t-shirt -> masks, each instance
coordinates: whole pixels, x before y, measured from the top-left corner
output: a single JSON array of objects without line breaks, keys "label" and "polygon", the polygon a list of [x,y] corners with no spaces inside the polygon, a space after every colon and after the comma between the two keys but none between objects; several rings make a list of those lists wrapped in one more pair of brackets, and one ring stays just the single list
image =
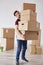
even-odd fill
[{"label": "t-shirt", "polygon": [[[24,40],[24,39],[20,37],[16,31],[15,30],[16,36],[16,38],[20,40]],[[20,19],[17,19],[15,23],[15,26],[16,24],[17,26],[20,21]],[[22,31],[21,30],[21,32],[22,32]]]}]

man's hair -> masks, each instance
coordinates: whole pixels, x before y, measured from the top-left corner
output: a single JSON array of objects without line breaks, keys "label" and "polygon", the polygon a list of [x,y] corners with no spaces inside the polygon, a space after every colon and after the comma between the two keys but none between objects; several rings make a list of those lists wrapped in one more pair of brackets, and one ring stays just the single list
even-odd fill
[{"label": "man's hair", "polygon": [[17,16],[15,14],[20,11],[16,10],[14,12],[14,16]]}]

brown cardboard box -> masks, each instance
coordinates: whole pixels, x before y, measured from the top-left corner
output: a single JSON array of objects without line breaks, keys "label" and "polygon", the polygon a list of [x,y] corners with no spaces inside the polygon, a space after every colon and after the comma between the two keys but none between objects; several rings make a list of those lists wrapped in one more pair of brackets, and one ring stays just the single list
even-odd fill
[{"label": "brown cardboard box", "polygon": [[36,53],[38,54],[41,54],[42,50],[43,49],[39,46],[36,46],[36,51],[37,49]]},{"label": "brown cardboard box", "polygon": [[32,45],[32,43],[29,48],[30,48],[29,53],[32,54],[38,54],[38,55],[42,53],[42,49],[41,46]]},{"label": "brown cardboard box", "polygon": [[30,21],[36,21],[37,20],[36,15],[37,17],[37,14],[31,10],[27,9],[29,10],[25,10],[21,11],[21,22],[22,20],[25,21],[23,20]]},{"label": "brown cardboard box", "polygon": [[25,34],[25,39],[28,40],[37,40],[38,38],[38,33],[35,31],[36,32],[32,31],[26,31]]},{"label": "brown cardboard box", "polygon": [[39,44],[36,40],[32,40],[32,45],[40,46],[40,42]]},{"label": "brown cardboard box", "polygon": [[19,24],[18,28],[20,29],[18,30],[28,30],[28,25],[29,23],[25,21],[20,21]]},{"label": "brown cardboard box", "polygon": [[41,30],[39,31],[38,40],[32,40],[32,44],[35,45],[39,45],[40,47],[41,37]]},{"label": "brown cardboard box", "polygon": [[14,39],[12,38],[8,39],[6,39],[6,50],[9,50],[14,49]]},{"label": "brown cardboard box", "polygon": [[36,10],[36,4],[28,3],[23,3],[23,8],[22,6],[23,10],[25,10],[29,9],[35,12]]},{"label": "brown cardboard box", "polygon": [[36,46],[31,44],[29,48],[30,48],[30,52],[29,50],[30,54],[36,54]]},{"label": "brown cardboard box", "polygon": [[19,27],[18,25],[19,30],[31,31],[37,31],[38,32],[37,22],[32,21],[34,22],[30,21],[30,22],[23,20],[25,21],[20,21],[19,23]]},{"label": "brown cardboard box", "polygon": [[14,29],[12,28],[3,28],[3,38],[14,38]]},{"label": "brown cardboard box", "polygon": [[21,29],[22,34],[25,35],[25,39],[21,37],[17,38],[19,39],[24,40],[37,40],[38,38],[38,32],[34,31],[22,31]]}]

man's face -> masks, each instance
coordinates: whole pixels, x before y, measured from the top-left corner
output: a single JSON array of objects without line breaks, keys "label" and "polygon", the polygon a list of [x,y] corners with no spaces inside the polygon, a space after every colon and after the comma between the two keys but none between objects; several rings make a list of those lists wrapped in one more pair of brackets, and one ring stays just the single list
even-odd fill
[{"label": "man's face", "polygon": [[20,12],[16,12],[15,16],[18,18],[20,18]]}]

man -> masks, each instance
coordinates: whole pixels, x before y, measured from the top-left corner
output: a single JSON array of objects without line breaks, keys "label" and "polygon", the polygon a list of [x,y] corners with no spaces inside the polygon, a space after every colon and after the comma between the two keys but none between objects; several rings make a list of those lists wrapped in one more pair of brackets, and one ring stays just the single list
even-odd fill
[{"label": "man", "polygon": [[[25,34],[24,36],[20,30],[19,32],[18,25],[19,21],[20,23],[20,19],[21,15],[20,12],[16,10],[14,13],[14,16],[18,17],[17,18],[16,22],[15,23],[15,30],[17,34],[17,47],[16,60],[16,65],[19,65],[19,58],[21,50],[22,48],[22,57],[21,55],[22,59],[23,60],[27,62],[29,61],[25,58],[25,54],[27,47],[27,40],[25,40]],[[21,37],[23,39],[18,38]]]}]

